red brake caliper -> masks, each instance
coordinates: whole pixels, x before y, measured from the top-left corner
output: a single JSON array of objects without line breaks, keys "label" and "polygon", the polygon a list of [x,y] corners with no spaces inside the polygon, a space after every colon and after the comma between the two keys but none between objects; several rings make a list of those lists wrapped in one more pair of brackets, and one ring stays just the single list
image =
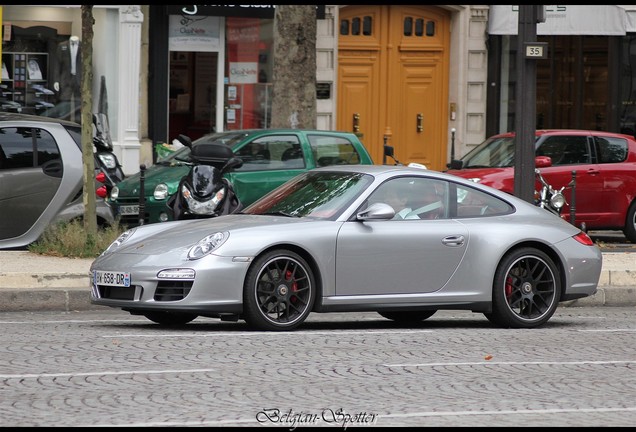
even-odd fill
[{"label": "red brake caliper", "polygon": [[[297,282],[294,280],[291,287],[292,292],[297,292],[298,290]],[[291,280],[292,278],[292,274],[291,270],[286,270],[285,277],[287,280]],[[291,296],[290,299],[290,301],[295,302],[297,301],[297,297],[295,296]]]},{"label": "red brake caliper", "polygon": [[512,277],[508,276],[510,277],[507,277],[505,285],[505,292],[506,298],[508,298],[509,299],[512,293],[512,287],[513,289],[512,282]]}]

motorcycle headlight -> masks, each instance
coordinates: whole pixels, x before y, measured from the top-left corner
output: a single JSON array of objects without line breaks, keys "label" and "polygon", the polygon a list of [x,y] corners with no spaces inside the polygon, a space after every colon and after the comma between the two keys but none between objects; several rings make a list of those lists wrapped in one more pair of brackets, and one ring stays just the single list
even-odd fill
[{"label": "motorcycle headlight", "polygon": [[155,188],[153,194],[154,199],[157,200],[163,200],[167,198],[168,194],[168,186],[164,183],[159,183]]},{"label": "motorcycle headlight", "polygon": [[99,153],[98,156],[101,161],[108,169],[112,169],[116,168],[116,160],[114,155],[113,154],[103,153]]},{"label": "motorcycle headlight", "polygon": [[226,189],[222,188],[214,194],[213,194],[209,200],[205,201],[198,201],[187,187],[183,184],[181,192],[186,201],[188,208],[191,213],[199,215],[213,215],[218,205],[224,198]]},{"label": "motorcycle headlight", "polygon": [[563,194],[559,192],[556,192],[551,196],[550,201],[550,205],[554,208],[559,210],[564,206],[566,202],[565,198]]},{"label": "motorcycle headlight", "polygon": [[212,252],[223,244],[229,237],[229,232],[216,232],[202,239],[189,250],[188,255],[188,259],[193,260],[199,259],[208,254]]},{"label": "motorcycle headlight", "polygon": [[117,186],[113,186],[110,193],[110,199],[114,201],[117,200],[119,193],[119,189]]}]

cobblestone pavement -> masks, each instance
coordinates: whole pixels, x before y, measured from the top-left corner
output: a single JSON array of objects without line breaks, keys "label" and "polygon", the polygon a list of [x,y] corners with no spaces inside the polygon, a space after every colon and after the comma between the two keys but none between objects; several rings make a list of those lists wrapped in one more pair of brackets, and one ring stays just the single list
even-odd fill
[{"label": "cobblestone pavement", "polygon": [[495,329],[480,313],[440,311],[417,327],[399,327],[373,313],[313,314],[297,332],[251,332],[241,323],[228,323],[200,318],[183,327],[166,328],[117,310],[73,312],[0,312],[0,379],[3,387],[0,402],[0,426],[80,427],[85,426],[277,426],[292,429],[298,426],[503,426],[633,426],[636,422],[636,309],[632,307],[561,307],[545,327],[529,330]]}]

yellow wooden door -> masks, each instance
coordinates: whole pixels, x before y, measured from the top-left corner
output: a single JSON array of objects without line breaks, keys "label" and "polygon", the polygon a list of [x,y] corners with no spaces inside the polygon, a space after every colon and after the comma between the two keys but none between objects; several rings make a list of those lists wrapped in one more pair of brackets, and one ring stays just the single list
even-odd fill
[{"label": "yellow wooden door", "polygon": [[388,143],[394,147],[396,157],[403,163],[416,162],[421,163],[432,169],[443,170],[447,162],[448,112],[448,75],[449,15],[444,11],[435,7],[415,6],[347,6],[340,10],[337,107],[337,129],[358,131],[376,163],[383,163],[383,142],[388,136]]}]

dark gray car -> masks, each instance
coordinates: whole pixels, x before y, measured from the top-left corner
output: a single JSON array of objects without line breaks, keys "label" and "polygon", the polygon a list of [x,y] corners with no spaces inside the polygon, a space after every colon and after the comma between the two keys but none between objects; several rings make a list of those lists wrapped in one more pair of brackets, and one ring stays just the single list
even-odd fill
[{"label": "dark gray car", "polygon": [[[36,241],[47,227],[52,223],[82,216],[84,212],[82,191],[83,181],[83,169],[81,145],[79,138],[81,134],[81,126],[76,123],[50,118],[10,113],[0,113],[0,249],[24,247]],[[114,223],[113,211],[103,199],[96,197],[96,210],[99,225]]]}]

